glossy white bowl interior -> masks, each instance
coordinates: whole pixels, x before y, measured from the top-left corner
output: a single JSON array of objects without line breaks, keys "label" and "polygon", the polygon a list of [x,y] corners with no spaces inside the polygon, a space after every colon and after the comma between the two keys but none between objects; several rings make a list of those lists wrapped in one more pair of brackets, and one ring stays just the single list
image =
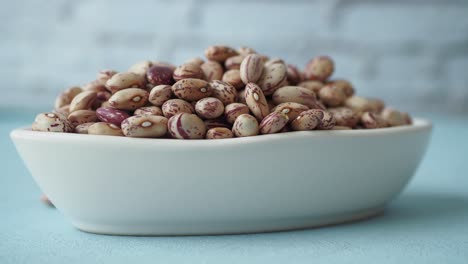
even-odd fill
[{"label": "glossy white bowl interior", "polygon": [[430,137],[431,125],[428,121],[416,119],[414,125],[372,130],[308,131],[219,140],[196,140],[148,139],[42,132],[35,132],[28,129],[19,129],[12,131],[11,136],[18,151],[35,180],[56,206],[77,228],[90,232],[109,234],[142,235],[178,235],[258,232],[310,227],[343,222],[367,217],[382,211],[386,204],[402,190],[416,170],[425,152]]}]

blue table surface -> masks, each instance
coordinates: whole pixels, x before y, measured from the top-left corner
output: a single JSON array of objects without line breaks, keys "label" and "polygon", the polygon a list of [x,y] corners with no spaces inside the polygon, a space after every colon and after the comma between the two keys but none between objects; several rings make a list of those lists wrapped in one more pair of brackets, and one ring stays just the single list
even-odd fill
[{"label": "blue table surface", "polygon": [[0,263],[127,263],[131,261],[140,263],[337,263],[468,263],[468,118],[429,114],[419,114],[434,121],[434,128],[431,145],[416,175],[401,195],[391,203],[383,215],[366,221],[323,228],[284,232],[244,235],[172,237],[124,237],[89,234],[74,229],[58,211],[39,202],[40,191],[17,154],[8,134],[13,128],[29,124],[34,116],[33,112],[12,112],[0,111],[0,160],[1,164],[0,191]]}]

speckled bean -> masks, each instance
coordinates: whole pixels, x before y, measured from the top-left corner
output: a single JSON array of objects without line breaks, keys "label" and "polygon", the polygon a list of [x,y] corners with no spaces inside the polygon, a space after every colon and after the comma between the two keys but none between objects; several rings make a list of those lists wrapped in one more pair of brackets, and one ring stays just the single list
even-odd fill
[{"label": "speckled bean", "polygon": [[293,130],[300,131],[304,131],[317,129],[320,124],[322,119],[323,119],[324,113],[322,110],[313,109],[302,112],[291,122],[291,127]]},{"label": "speckled bean", "polygon": [[232,103],[225,106],[224,116],[225,116],[227,122],[231,124],[233,124],[239,115],[244,114],[249,114],[250,111],[248,106],[246,104],[238,103]]},{"label": "speckled bean", "polygon": [[345,106],[352,109],[352,110],[360,112],[371,111],[371,108],[368,100],[365,98],[357,96],[353,96],[348,98],[345,100]]},{"label": "speckled bean", "polygon": [[238,56],[234,56],[227,59],[224,64],[226,69],[229,70],[235,69],[239,70],[240,68],[240,66],[245,57],[244,55],[236,55]]},{"label": "speckled bean", "polygon": [[285,102],[287,103],[282,103],[278,105],[272,109],[272,112],[279,112],[287,115],[289,120],[289,122],[291,122],[296,119],[299,115],[301,113],[310,109],[305,105],[293,102]]},{"label": "speckled bean", "polygon": [[306,66],[305,73],[306,78],[310,80],[315,80],[324,81],[328,79],[332,74],[334,71],[334,63],[332,59],[330,57],[326,56],[318,56],[310,61]]},{"label": "speckled bean", "polygon": [[144,106],[146,107],[141,107],[135,110],[134,113],[135,117],[137,115],[141,116],[150,115],[163,116],[163,114],[161,108],[157,106]]},{"label": "speckled bean", "polygon": [[198,116],[194,114],[182,113],[178,113],[170,118],[168,122],[168,128],[169,132],[173,138],[182,139],[201,139],[205,137],[206,131],[206,127],[204,123]]},{"label": "speckled bean", "polygon": [[208,85],[211,89],[212,93],[212,96],[217,98],[222,101],[224,105],[226,105],[237,101],[237,91],[235,87],[228,83],[221,81],[215,80],[210,82],[209,81]]},{"label": "speckled bean", "polygon": [[104,84],[114,75],[118,73],[117,71],[108,69],[106,69],[98,72],[96,80],[103,84]]},{"label": "speckled bean", "polygon": [[204,80],[208,81],[217,80],[221,80],[224,73],[224,70],[221,64],[215,61],[206,61],[200,66],[203,73]]},{"label": "speckled bean", "polygon": [[85,123],[77,125],[74,130],[76,132],[74,133],[84,134],[88,134],[88,130],[90,126],[96,123],[97,122],[88,122],[90,123]]},{"label": "speckled bean", "polygon": [[45,113],[41,113],[37,115],[33,124],[32,125],[32,131],[55,132],[71,132],[74,130],[73,126],[65,117],[58,113],[47,112]]},{"label": "speckled bean", "polygon": [[145,105],[147,103],[149,95],[147,91],[142,89],[136,88],[127,88],[129,89],[120,90],[113,94],[109,100],[110,106],[116,108],[120,110],[134,110]]},{"label": "speckled bean", "polygon": [[327,84],[319,91],[318,95],[321,101],[322,102],[327,106],[331,107],[335,107],[343,105],[345,100],[346,100],[346,96],[342,89],[338,87],[333,84]]},{"label": "speckled bean", "polygon": [[309,107],[309,108],[313,108],[317,106],[317,101],[315,93],[305,88],[297,86],[284,86],[275,91],[272,97],[273,101],[277,104],[288,102],[293,102],[305,105]]},{"label": "speckled bean", "polygon": [[312,91],[317,95],[318,94],[320,90],[324,85],[323,83],[319,81],[309,80],[310,81],[305,81],[301,82],[296,86],[299,86],[305,88]]},{"label": "speckled bean", "polygon": [[242,137],[253,136],[258,135],[259,131],[259,125],[257,120],[254,116],[247,114],[243,114],[239,116],[238,116],[233,125],[232,131],[235,136],[238,137]]},{"label": "speckled bean", "polygon": [[172,91],[172,86],[168,85],[159,85],[152,88],[149,95],[148,101],[152,104],[156,106],[162,106],[165,102],[171,98],[173,94]]},{"label": "speckled bean", "polygon": [[139,115],[137,116],[132,116],[124,120],[121,125],[123,134],[128,137],[158,138],[164,136],[167,132],[167,128],[168,120],[166,117],[154,115]]},{"label": "speckled bean", "polygon": [[179,66],[174,70],[173,74],[173,78],[176,82],[181,80],[190,78],[193,79],[203,79],[203,72],[200,65],[192,63],[186,63]]},{"label": "speckled bean", "polygon": [[123,89],[131,88],[135,88],[136,87],[144,89],[146,86],[146,79],[145,75],[139,75],[135,73],[131,72],[122,72],[114,75],[107,81],[105,85],[110,92],[114,93]]},{"label": "speckled bean", "polygon": [[105,82],[104,82],[100,80],[94,80],[88,83],[87,83],[82,87],[84,91],[90,91],[97,92],[109,91],[105,85]]},{"label": "speckled bean", "polygon": [[325,110],[318,109],[314,109],[314,110],[321,111],[323,112],[323,116],[321,120],[320,119],[320,123],[317,128],[321,130],[329,130],[333,128],[335,126],[336,122],[334,116],[329,112]]},{"label": "speckled bean", "polygon": [[274,93],[277,89],[285,85],[287,81],[287,69],[284,63],[275,63],[274,64],[266,65],[264,68],[262,75],[258,81],[258,84],[262,90],[265,95],[270,95]]},{"label": "speckled bean", "polygon": [[364,112],[361,117],[361,124],[362,124],[364,128],[371,129],[381,128],[388,127],[388,123],[380,116],[377,114],[370,112]]},{"label": "speckled bean", "polygon": [[147,60],[143,61],[141,61],[134,64],[128,69],[128,72],[131,72],[140,75],[146,75],[149,68],[153,65],[151,61]]},{"label": "speckled bean", "polygon": [[253,83],[249,83],[246,85],[245,92],[245,97],[246,103],[253,115],[260,121],[264,119],[269,113],[269,107],[266,99],[262,91],[259,86]]},{"label": "speckled bean", "polygon": [[148,69],[146,73],[146,77],[149,83],[154,86],[161,85],[172,85],[174,82],[173,75],[174,71],[169,67],[157,65],[154,65]]},{"label": "speckled bean", "polygon": [[238,55],[237,51],[229,47],[225,46],[209,46],[205,51],[205,56],[210,60],[211,60],[223,63],[224,61],[230,57],[232,57]]},{"label": "speckled bean", "polygon": [[102,122],[97,122],[88,127],[88,134],[95,135],[99,135],[118,136],[124,136],[124,135],[120,127],[110,123]]},{"label": "speckled bean", "polygon": [[334,116],[336,123],[337,126],[341,126],[350,127],[352,128],[357,126],[358,123],[360,118],[358,114],[356,112],[349,108],[343,107],[340,107],[336,108],[329,108],[328,111]]},{"label": "speckled bean", "polygon": [[101,107],[96,110],[96,114],[98,119],[103,122],[111,123],[115,125],[120,127],[121,124],[123,120],[124,120],[130,116],[127,112],[119,110],[114,108],[108,107]]},{"label": "speckled bean", "polygon": [[390,126],[398,126],[407,125],[408,123],[408,116],[405,115],[401,112],[395,109],[391,108],[386,108],[382,111],[381,116],[389,125]]},{"label": "speckled bean", "polygon": [[259,80],[262,75],[264,68],[262,61],[262,59],[259,55],[255,54],[250,54],[245,57],[242,61],[240,65],[240,77],[244,84],[251,83],[249,82],[255,83]]},{"label": "speckled bean", "polygon": [[268,114],[261,122],[259,126],[260,133],[263,134],[271,134],[276,133],[280,131],[285,127],[289,120],[288,116],[287,115],[280,112],[273,112],[269,114]]},{"label": "speckled bean", "polygon": [[236,69],[232,69],[225,72],[222,78],[222,81],[230,84],[236,88],[237,89],[243,89],[245,86],[240,76],[240,71]]},{"label": "speckled bean", "polygon": [[191,78],[187,79],[183,79],[175,83],[172,87],[172,92],[179,98],[188,101],[196,101],[209,96],[212,94],[212,90],[206,81],[199,79],[194,79]]},{"label": "speckled bean", "polygon": [[383,100],[375,98],[368,98],[368,105],[369,111],[376,113],[380,113],[385,108],[385,104]]},{"label": "speckled bean", "polygon": [[349,97],[354,95],[355,91],[353,86],[349,81],[341,79],[336,79],[338,80],[334,80],[327,83],[330,84],[332,84],[342,90],[346,97]]},{"label": "speckled bean", "polygon": [[161,108],[162,108],[163,115],[167,118],[169,118],[178,113],[189,113],[191,114],[195,112],[194,107],[189,103],[183,100],[179,99],[170,99],[163,104]]},{"label": "speckled bean", "polygon": [[68,119],[74,127],[80,124],[92,122],[96,122],[98,119],[95,111],[89,110],[78,110],[73,112],[68,115]]},{"label": "speckled bean", "polygon": [[64,91],[56,98],[55,103],[55,109],[57,110],[62,107],[70,104],[74,97],[83,91],[83,89],[79,87],[75,86],[76,87],[72,87]]},{"label": "speckled bean", "polygon": [[233,134],[230,129],[222,127],[216,127],[208,130],[206,134],[206,139],[219,139],[232,138],[233,136]]},{"label": "speckled bean", "polygon": [[232,125],[233,124],[228,124],[226,120],[223,118],[219,118],[215,119],[210,119],[204,120],[205,125],[207,130],[212,129],[210,128],[222,127],[231,129]]},{"label": "speckled bean", "polygon": [[224,106],[222,102],[218,99],[213,97],[208,97],[200,100],[196,102],[195,109],[196,113],[201,117],[205,119],[214,119],[220,117],[224,112]]},{"label": "speckled bean", "polygon": [[69,109],[70,113],[71,113],[78,110],[87,110],[91,109],[94,102],[97,98],[97,94],[96,92],[88,91],[83,91],[75,96],[71,102],[70,105]]},{"label": "speckled bean", "polygon": [[287,64],[287,80],[290,86],[291,85],[296,85],[301,82],[304,78],[303,74],[296,66],[289,64]]}]

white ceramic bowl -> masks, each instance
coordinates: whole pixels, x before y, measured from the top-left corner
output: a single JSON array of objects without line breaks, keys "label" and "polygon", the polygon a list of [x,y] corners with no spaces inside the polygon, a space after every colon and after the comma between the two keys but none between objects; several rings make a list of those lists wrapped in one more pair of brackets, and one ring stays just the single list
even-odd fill
[{"label": "white ceramic bowl", "polygon": [[94,233],[136,235],[173,235],[259,232],[310,227],[338,223],[368,217],[381,212],[387,203],[402,190],[417,168],[427,147],[431,129],[431,123],[417,118],[412,126],[370,130],[311,131],[209,141],[200,140],[145,139],[59,133],[35,132],[25,128],[12,131],[11,136],[21,157],[40,187],[62,213],[79,229]]}]

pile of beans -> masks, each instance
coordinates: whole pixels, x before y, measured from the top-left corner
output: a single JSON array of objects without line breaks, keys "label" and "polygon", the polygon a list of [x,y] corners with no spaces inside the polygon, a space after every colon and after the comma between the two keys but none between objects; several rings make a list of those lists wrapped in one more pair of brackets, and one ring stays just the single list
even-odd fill
[{"label": "pile of beans", "polygon": [[193,58],[178,66],[156,61],[143,61],[135,64],[126,71],[103,70],[99,72],[96,79],[81,87],[72,87],[62,92],[56,99],[54,111],[38,114],[32,126],[33,131],[64,132],[86,134],[154,138],[199,139],[217,139],[252,136],[293,131],[317,130],[373,129],[412,124],[409,114],[390,108],[386,108],[382,100],[356,96],[354,87],[349,81],[341,79],[330,79],[335,67],[332,59],[327,56],[320,56],[310,60],[303,71],[279,58],[272,58],[259,54],[251,48],[243,47],[236,50],[226,46],[210,46],[205,51],[206,60],[201,58]]}]

